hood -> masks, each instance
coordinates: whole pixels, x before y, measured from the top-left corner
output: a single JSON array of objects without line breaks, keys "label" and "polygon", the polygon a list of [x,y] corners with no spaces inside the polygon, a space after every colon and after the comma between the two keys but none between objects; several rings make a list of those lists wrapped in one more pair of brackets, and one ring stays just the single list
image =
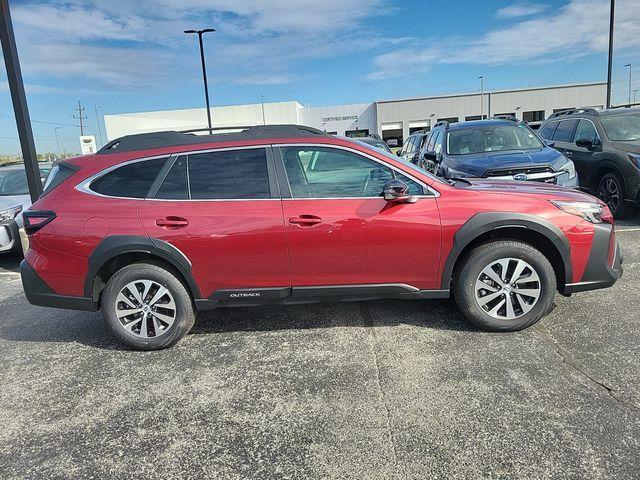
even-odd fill
[{"label": "hood", "polygon": [[570,201],[598,201],[595,197],[580,191],[538,182],[524,182],[508,180],[474,180],[469,180],[471,185],[461,184],[460,188],[499,194],[524,195],[524,196],[539,195],[552,196],[558,199]]},{"label": "hood", "polygon": [[30,195],[21,195],[1,196],[0,194],[0,211],[6,210],[11,207],[18,205],[22,205],[30,201]]},{"label": "hood", "polygon": [[631,141],[627,142],[617,141],[611,142],[615,147],[626,152],[640,154],[640,140],[636,141]]},{"label": "hood", "polygon": [[460,172],[464,172],[466,176],[473,177],[483,177],[488,171],[515,168],[520,167],[525,168],[535,166],[539,166],[552,165],[562,156],[560,152],[549,147],[545,147],[538,150],[495,152],[485,152],[477,154],[473,154],[456,156],[447,156],[446,162],[449,167]]}]

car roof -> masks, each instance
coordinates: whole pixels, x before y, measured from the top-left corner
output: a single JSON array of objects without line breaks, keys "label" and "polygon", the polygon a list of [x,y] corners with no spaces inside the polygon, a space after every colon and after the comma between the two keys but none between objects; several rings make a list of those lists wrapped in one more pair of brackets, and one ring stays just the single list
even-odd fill
[{"label": "car roof", "polygon": [[[24,164],[25,163],[10,163],[12,164],[8,164],[0,165],[0,170],[2,171],[6,171],[23,170],[25,169]],[[50,168],[52,164],[51,162],[38,162],[38,165],[40,169],[45,168]]]},{"label": "car roof", "polygon": [[517,125],[521,124],[512,120],[497,119],[495,120],[471,120],[462,122],[450,123],[448,125],[448,130],[459,130],[468,128],[472,128],[478,126],[486,126],[509,125]]},{"label": "car roof", "polygon": [[208,135],[196,135],[187,132],[167,131],[123,136],[108,143],[98,151],[96,156],[166,147],[219,143],[240,142],[254,140],[261,140],[265,141],[284,138],[305,138],[332,137],[328,134],[315,128],[298,125],[267,125],[247,128],[239,132],[227,133],[219,133]]}]

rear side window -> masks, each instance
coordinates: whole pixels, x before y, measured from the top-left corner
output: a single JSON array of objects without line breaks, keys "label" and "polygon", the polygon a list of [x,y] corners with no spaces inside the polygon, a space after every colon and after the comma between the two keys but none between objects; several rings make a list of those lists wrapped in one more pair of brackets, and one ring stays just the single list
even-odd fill
[{"label": "rear side window", "polygon": [[258,199],[271,198],[267,166],[266,150],[262,149],[243,149],[204,153],[189,155],[178,158],[168,173],[158,191],[156,198],[181,200],[186,199],[202,200],[247,199]]},{"label": "rear side window", "polygon": [[100,177],[92,182],[90,187],[92,191],[107,196],[131,198],[145,198],[158,174],[168,158],[166,157],[131,163],[118,168]]},{"label": "rear side window", "polygon": [[543,138],[547,140],[551,140],[553,139],[553,135],[558,125],[558,122],[550,122],[542,128],[540,130],[539,135]]},{"label": "rear side window", "polygon": [[555,141],[567,142],[571,142],[573,137],[573,133],[577,124],[577,120],[573,119],[574,120],[564,120],[560,122],[555,132],[554,137]]}]

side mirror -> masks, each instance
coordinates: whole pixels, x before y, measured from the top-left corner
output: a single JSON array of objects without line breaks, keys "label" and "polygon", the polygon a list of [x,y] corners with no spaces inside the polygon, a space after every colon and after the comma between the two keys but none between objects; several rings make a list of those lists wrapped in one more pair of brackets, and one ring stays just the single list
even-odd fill
[{"label": "side mirror", "polygon": [[423,154],[423,158],[428,161],[436,162],[438,161],[438,157],[435,151],[427,151]]},{"label": "side mirror", "polygon": [[593,148],[594,144],[592,140],[587,138],[581,138],[583,139],[579,139],[575,142],[577,146],[591,150]]},{"label": "side mirror", "polygon": [[386,183],[383,188],[383,196],[386,201],[394,203],[413,203],[417,202],[418,198],[417,196],[411,196],[409,193],[409,186],[404,182],[394,178]]}]

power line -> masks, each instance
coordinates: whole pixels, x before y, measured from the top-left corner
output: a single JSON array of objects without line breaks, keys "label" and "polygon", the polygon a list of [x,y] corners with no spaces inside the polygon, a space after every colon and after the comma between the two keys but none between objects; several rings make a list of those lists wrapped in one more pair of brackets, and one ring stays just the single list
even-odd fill
[{"label": "power line", "polygon": [[76,110],[78,111],[78,115],[77,118],[74,114],[73,118],[79,120],[80,135],[84,137],[84,131],[83,120],[87,118],[86,114],[83,117],[83,113],[85,109],[81,105],[80,101],[78,101],[78,106]]}]

